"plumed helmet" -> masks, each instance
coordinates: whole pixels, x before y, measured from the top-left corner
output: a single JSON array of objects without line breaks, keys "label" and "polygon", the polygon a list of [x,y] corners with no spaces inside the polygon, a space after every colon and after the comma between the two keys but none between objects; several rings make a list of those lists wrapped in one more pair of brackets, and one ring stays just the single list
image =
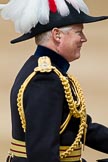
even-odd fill
[{"label": "plumed helmet", "polygon": [[23,35],[11,41],[11,43],[15,43],[27,40],[37,35],[50,30],[54,28],[55,27],[63,27],[75,24],[88,23],[90,23],[103,20],[108,19],[108,16],[101,16],[97,17],[89,16],[89,10],[87,6],[84,2],[83,0],[11,0],[6,4],[1,4],[0,6],[1,14],[4,19],[12,20],[14,23],[16,32],[22,33]]}]

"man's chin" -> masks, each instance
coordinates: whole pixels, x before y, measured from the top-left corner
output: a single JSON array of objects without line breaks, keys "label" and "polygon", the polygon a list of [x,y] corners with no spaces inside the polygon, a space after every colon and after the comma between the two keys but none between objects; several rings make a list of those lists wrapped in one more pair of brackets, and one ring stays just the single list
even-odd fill
[{"label": "man's chin", "polygon": [[71,62],[79,59],[80,57],[80,55],[75,58],[68,61]]},{"label": "man's chin", "polygon": [[80,57],[80,53],[79,53],[76,55],[76,59],[79,59]]}]

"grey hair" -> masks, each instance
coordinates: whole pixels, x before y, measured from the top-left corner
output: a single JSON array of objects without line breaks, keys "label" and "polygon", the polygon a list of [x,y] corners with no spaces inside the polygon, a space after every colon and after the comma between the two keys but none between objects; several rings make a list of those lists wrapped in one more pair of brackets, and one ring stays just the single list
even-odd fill
[{"label": "grey hair", "polygon": [[42,44],[47,41],[48,41],[51,35],[51,31],[50,31],[43,33],[36,36],[35,37],[35,41],[38,46],[38,44]]},{"label": "grey hair", "polygon": [[[35,37],[35,41],[37,45],[40,44],[42,44],[48,41],[51,35],[51,31],[49,31],[44,33],[43,33],[36,36]],[[63,27],[59,28],[61,31],[65,33],[69,31],[72,27],[70,26],[66,26],[68,27]]]}]

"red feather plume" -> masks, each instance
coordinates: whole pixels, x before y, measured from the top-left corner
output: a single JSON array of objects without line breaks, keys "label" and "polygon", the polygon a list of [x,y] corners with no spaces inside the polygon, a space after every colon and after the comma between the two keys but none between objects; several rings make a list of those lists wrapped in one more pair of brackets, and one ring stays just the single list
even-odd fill
[{"label": "red feather plume", "polygon": [[50,11],[55,13],[57,10],[57,8],[54,0],[49,0],[49,3]]}]

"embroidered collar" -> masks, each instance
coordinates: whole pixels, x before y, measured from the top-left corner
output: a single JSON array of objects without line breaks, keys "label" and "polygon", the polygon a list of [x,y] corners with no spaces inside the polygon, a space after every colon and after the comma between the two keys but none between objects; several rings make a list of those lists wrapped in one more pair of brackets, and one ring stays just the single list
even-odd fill
[{"label": "embroidered collar", "polygon": [[70,65],[67,60],[64,59],[64,58],[54,51],[50,49],[43,46],[41,46],[39,45],[36,50],[35,54],[34,55],[38,58],[42,56],[48,56],[51,60],[52,64],[53,64],[58,68],[59,68],[60,71],[64,73],[66,73],[69,68]]}]

